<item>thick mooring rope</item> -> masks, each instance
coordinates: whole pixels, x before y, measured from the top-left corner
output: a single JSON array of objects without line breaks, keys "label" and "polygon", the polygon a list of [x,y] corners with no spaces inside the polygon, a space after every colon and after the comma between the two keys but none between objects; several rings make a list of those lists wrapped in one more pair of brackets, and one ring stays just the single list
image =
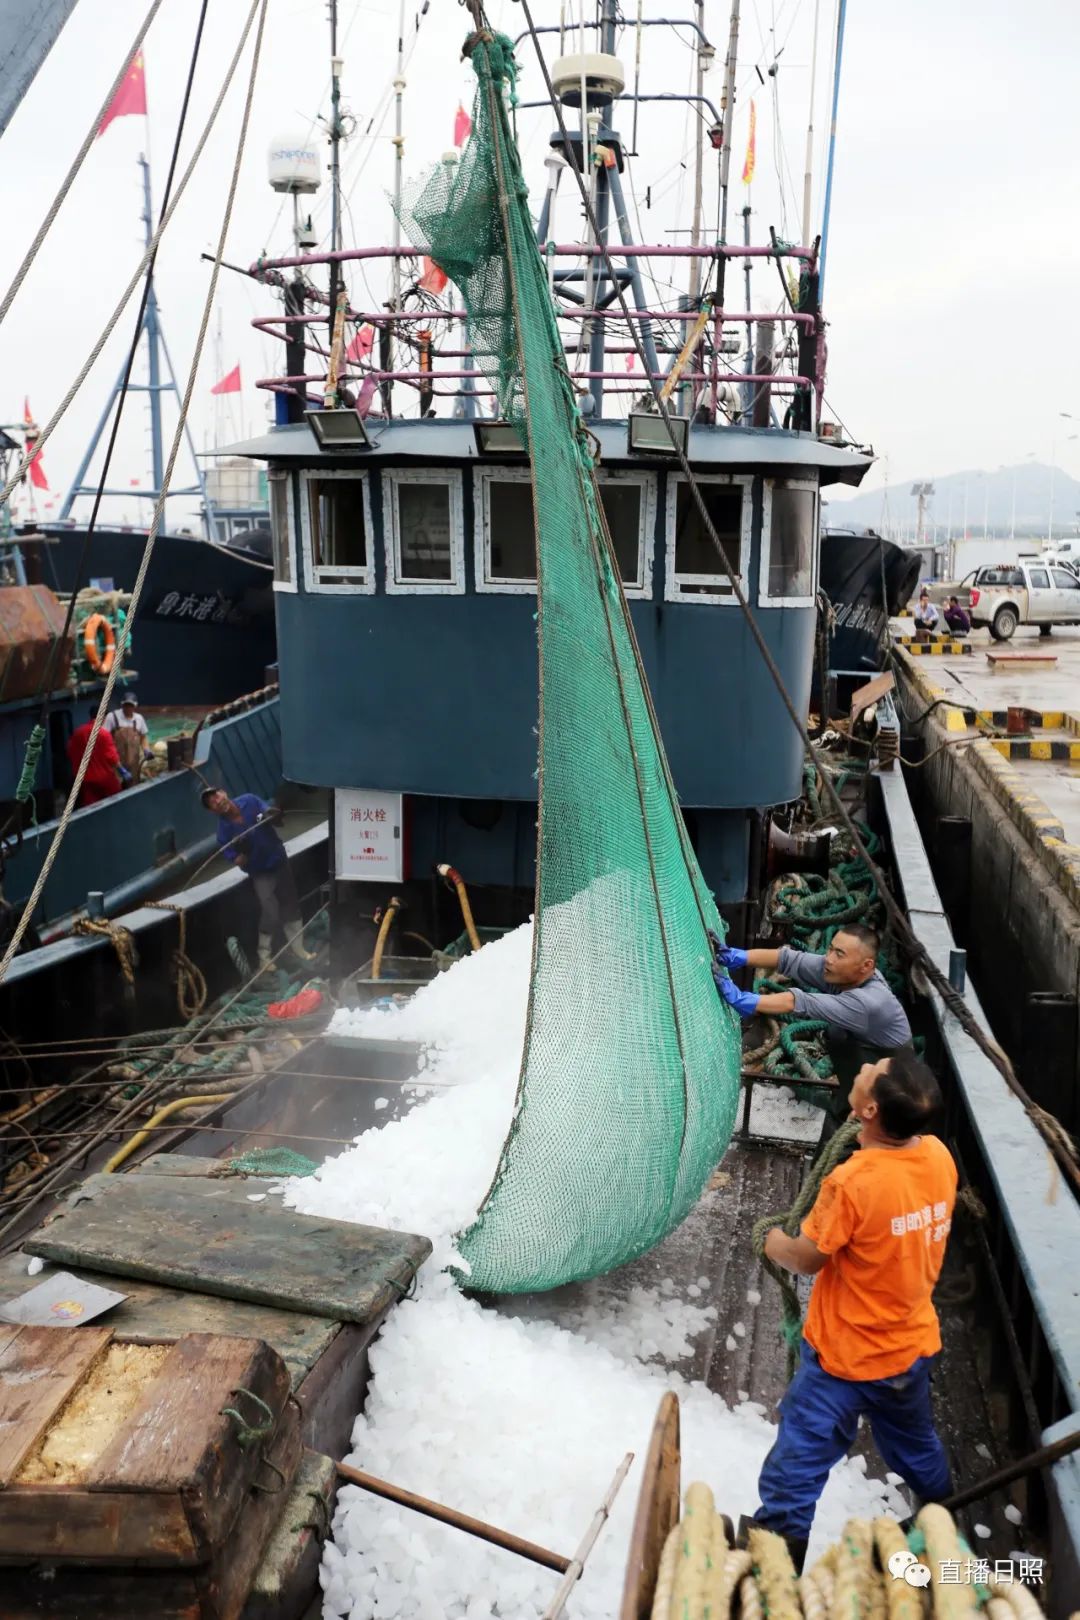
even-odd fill
[{"label": "thick mooring rope", "polygon": [[783,1214],[763,1216],[752,1227],[752,1245],[764,1269],[776,1282],[781,1291],[782,1313],[782,1332],[787,1345],[789,1380],[794,1372],[802,1335],[802,1315],[793,1276],[763,1255],[767,1232],[778,1225],[789,1237],[797,1236],[803,1220],[815,1202],[825,1177],[845,1159],[861,1128],[859,1120],[851,1120],[839,1128],[812,1166],[791,1208]]}]

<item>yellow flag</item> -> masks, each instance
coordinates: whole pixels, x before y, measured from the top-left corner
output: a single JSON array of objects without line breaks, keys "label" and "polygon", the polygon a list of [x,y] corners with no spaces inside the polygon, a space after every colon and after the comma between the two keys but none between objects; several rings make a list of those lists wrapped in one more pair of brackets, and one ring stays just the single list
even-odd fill
[{"label": "yellow flag", "polygon": [[748,139],[744,164],[742,174],[742,182],[747,185],[751,183],[754,175],[756,156],[756,103],[751,99]]}]

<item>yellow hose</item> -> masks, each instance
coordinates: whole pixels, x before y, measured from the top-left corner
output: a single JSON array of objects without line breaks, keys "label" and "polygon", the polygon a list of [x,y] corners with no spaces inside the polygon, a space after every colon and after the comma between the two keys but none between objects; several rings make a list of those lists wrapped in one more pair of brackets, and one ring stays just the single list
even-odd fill
[{"label": "yellow hose", "polygon": [[233,1093],[224,1093],[177,1098],[164,1105],[153,1114],[145,1126],[137,1132],[113,1154],[103,1167],[103,1173],[113,1173],[148,1138],[154,1127],[174,1114],[196,1106],[210,1106],[229,1101]]},{"label": "yellow hose", "polygon": [[465,884],[461,876],[454,867],[444,863],[439,865],[437,870],[447,884],[455,889],[459,901],[466,932],[472,949],[475,953],[482,948],[482,943],[475,924]]},{"label": "yellow hose", "polygon": [[395,917],[402,904],[401,898],[395,895],[391,897],[384,911],[377,938],[371,968],[371,980],[379,980],[381,976],[381,964],[387,940]]}]

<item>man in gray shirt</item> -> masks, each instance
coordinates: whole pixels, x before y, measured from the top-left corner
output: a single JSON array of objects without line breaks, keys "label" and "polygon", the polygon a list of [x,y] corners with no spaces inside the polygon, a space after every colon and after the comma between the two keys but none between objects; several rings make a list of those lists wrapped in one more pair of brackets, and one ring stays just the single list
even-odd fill
[{"label": "man in gray shirt", "polygon": [[[875,930],[857,923],[836,932],[825,956],[788,948],[748,950],[720,945],[716,953],[715,981],[721,996],[742,1016],[794,1013],[827,1023],[827,1042],[840,1084],[830,1114],[834,1121],[846,1118],[848,1090],[855,1074],[865,1061],[871,1061],[912,1042],[907,1015],[876,966],[880,940]],[[792,989],[759,994],[738,988],[719,968],[733,969],[745,966],[778,971],[793,981]]]}]

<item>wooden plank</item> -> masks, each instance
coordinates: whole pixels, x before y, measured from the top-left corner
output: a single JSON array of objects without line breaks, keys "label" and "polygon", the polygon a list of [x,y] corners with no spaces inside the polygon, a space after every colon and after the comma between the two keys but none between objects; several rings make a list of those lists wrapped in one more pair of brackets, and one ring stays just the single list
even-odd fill
[{"label": "wooden plank", "polygon": [[885,672],[876,676],[853,694],[851,699],[850,720],[853,726],[862,713],[893,689],[895,682],[891,672]]},{"label": "wooden plank", "polygon": [[661,1554],[669,1532],[679,1520],[681,1481],[680,1420],[678,1397],[669,1390],[661,1399],[645,1461],[637,1509],[631,1535],[619,1620],[650,1620]]},{"label": "wooden plank", "polygon": [[58,1560],[81,1564],[145,1560],[173,1564],[193,1564],[197,1555],[180,1493],[151,1496],[62,1485],[13,1485],[0,1496],[0,1558],[25,1558],[31,1554],[37,1559]]},{"label": "wooden plank", "polygon": [[250,1202],[250,1181],[130,1175],[90,1176],[75,1199],[23,1243],[23,1251],[74,1266],[88,1266],[120,1276],[141,1277],[179,1287],[287,1308],[342,1321],[365,1322],[398,1300],[431,1250],[430,1241],[420,1236],[297,1214],[274,1199]]},{"label": "wooden plank", "polygon": [[86,1326],[81,1328],[23,1328],[0,1349],[0,1488],[9,1484],[51,1420],[113,1336],[111,1328]]},{"label": "wooden plank", "polygon": [[[74,1267],[69,1269],[83,1280],[126,1293],[129,1297],[109,1313],[108,1322],[116,1339],[141,1343],[171,1343],[193,1331],[265,1340],[284,1358],[296,1389],[327,1350],[339,1332],[339,1324],[326,1318],[245,1301],[234,1300]],[[0,1300],[6,1300],[24,1292],[28,1283],[25,1258],[18,1253],[0,1256]],[[58,1267],[47,1265],[36,1281],[45,1281]],[[4,1327],[0,1331],[14,1333],[17,1329]]]},{"label": "wooden plank", "polygon": [[289,1375],[282,1359],[263,1342],[193,1333],[173,1346],[156,1380],[143,1394],[123,1431],[89,1470],[88,1487],[137,1493],[181,1493],[197,1558],[208,1558],[227,1540],[267,1447],[250,1441],[244,1432],[270,1424],[275,1432],[282,1419],[290,1391]]}]

